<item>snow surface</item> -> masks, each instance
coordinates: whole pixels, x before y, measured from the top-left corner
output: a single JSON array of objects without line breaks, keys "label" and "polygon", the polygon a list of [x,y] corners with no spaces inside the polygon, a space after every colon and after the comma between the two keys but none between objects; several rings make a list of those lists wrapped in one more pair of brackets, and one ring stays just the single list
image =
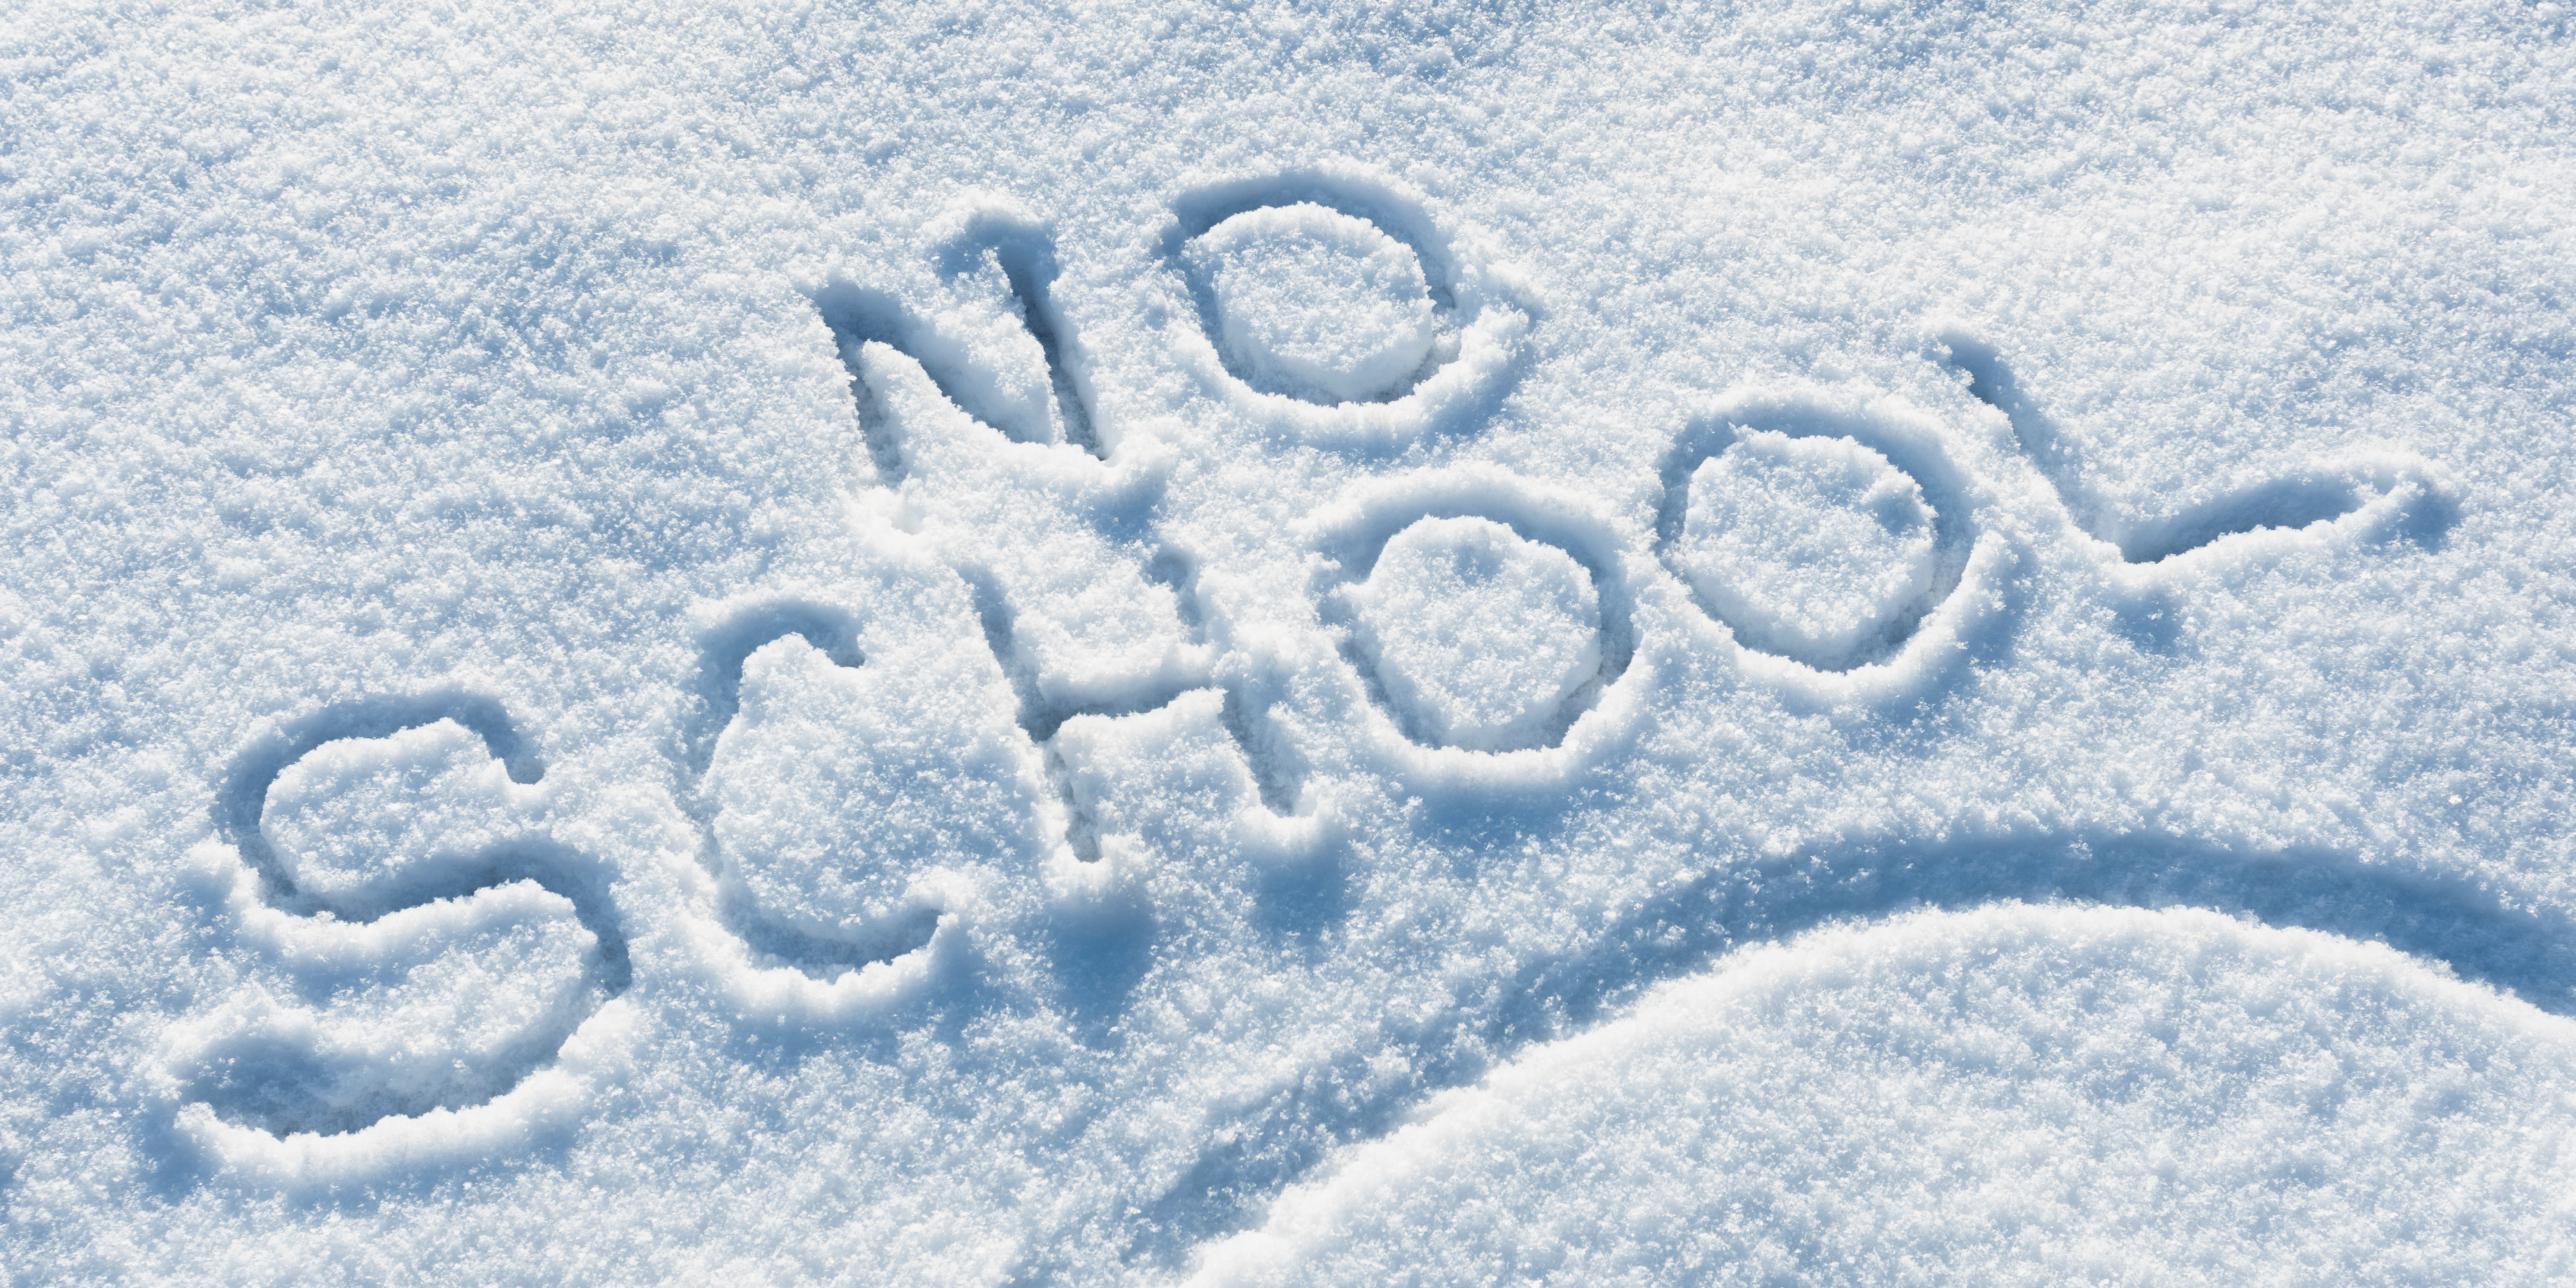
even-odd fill
[{"label": "snow surface", "polygon": [[1586,571],[1565,551],[1524,540],[1503,524],[1477,517],[1422,518],[1388,541],[1366,580],[1351,591],[1357,641],[1391,699],[1437,741],[1485,752],[1545,741],[1565,700],[1600,674],[1599,598]]},{"label": "snow surface", "polygon": [[1789,438],[1774,431],[1754,431],[1700,465],[1690,477],[1688,507],[1676,556],[1694,590],[1753,644],[1826,666],[1845,665],[1934,589],[1934,518],[1917,483],[1877,453],[1849,438]]},{"label": "snow surface", "polygon": [[1725,971],[1658,989],[1616,1023],[1528,1054],[1472,1089],[1435,1098],[1421,1122],[1352,1152],[1326,1180],[1284,1194],[1261,1229],[1218,1244],[1195,1282],[1214,1284],[1960,1282],[2542,1282],[2576,1273],[2567,1229],[2576,1212],[2576,1105],[2565,1096],[2576,1053],[2563,1024],[2436,974],[2386,949],[2307,931],[2274,931],[2201,911],[2003,907],[1834,931],[1746,953]]},{"label": "snow surface", "polygon": [[1369,222],[1306,201],[1263,207],[1230,217],[1190,243],[1187,262],[1209,279],[1223,347],[1251,371],[1290,392],[1309,388],[1331,401],[1352,401],[1386,395],[1430,358],[1435,336],[1428,287],[1415,254]]},{"label": "snow surface", "polygon": [[2322,6],[1799,2],[1734,7],[661,5],[17,8],[0,27],[0,464],[0,1276],[14,1282],[578,1282],[1141,1283],[1545,1278],[1689,1282],[2576,1280],[2566,1156],[2576,993],[2576,508],[2572,18],[2558,2]]}]

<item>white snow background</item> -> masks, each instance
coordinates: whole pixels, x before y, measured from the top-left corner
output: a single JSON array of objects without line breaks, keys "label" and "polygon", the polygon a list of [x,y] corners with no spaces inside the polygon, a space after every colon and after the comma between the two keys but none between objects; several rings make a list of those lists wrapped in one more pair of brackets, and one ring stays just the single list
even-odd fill
[{"label": "white snow background", "polygon": [[2576,69],[2561,3],[1227,6],[18,4],[0,22],[0,478],[0,1277],[12,1283],[2526,1283],[2576,1278],[2576,853],[2570,829],[2576,532]]}]

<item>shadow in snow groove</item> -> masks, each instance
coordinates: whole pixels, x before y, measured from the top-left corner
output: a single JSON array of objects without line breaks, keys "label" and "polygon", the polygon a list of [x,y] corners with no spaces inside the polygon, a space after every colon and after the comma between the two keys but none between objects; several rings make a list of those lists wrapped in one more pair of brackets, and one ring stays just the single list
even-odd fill
[{"label": "shadow in snow groove", "polygon": [[[836,608],[784,599],[742,611],[707,635],[691,690],[693,700],[681,740],[682,781],[679,797],[699,831],[702,860],[712,873],[723,873],[722,852],[715,825],[715,806],[702,789],[720,738],[739,712],[744,667],[752,654],[776,640],[796,636],[844,668],[864,665],[855,617]],[[936,928],[937,913],[925,909],[869,926],[847,938],[811,934],[769,918],[733,884],[721,882],[717,911],[720,922],[758,952],[794,963],[819,978],[902,955],[927,944]]]},{"label": "shadow in snow groove", "polygon": [[[2053,420],[2039,410],[1995,347],[1959,333],[1942,336],[1950,365],[1970,378],[1970,394],[2005,414],[2019,444],[2056,490],[2080,528],[2117,548],[2128,564],[2154,563],[2264,528],[2293,530],[2348,515],[2375,499],[2359,479],[2347,477],[2289,477],[2252,484],[2159,520],[2132,525],[2120,522],[2111,503],[2091,486],[2080,446]],[[2435,544],[2457,516],[2452,505],[2436,492],[2423,498],[2404,530],[2427,547]]]},{"label": "shadow in snow groove", "polygon": [[1598,619],[1595,631],[1601,658],[1597,671],[1561,701],[1539,739],[1501,750],[1552,749],[1561,746],[1571,728],[1626,672],[1637,650],[1634,591],[1619,570],[1620,548],[1616,533],[1584,518],[1557,513],[1517,489],[1480,479],[1384,501],[1323,539],[1319,549],[1326,557],[1310,588],[1323,621],[1344,631],[1336,643],[1343,660],[1360,678],[1369,697],[1410,741],[1429,748],[1448,745],[1425,728],[1417,713],[1395,700],[1378,668],[1355,639],[1355,614],[1343,594],[1370,581],[1388,544],[1413,525],[1431,519],[1479,518],[1501,525],[1522,541],[1559,550],[1581,568],[1596,592]]},{"label": "shadow in snow groove", "polygon": [[[1654,552],[1706,616],[1727,624],[1747,645],[1824,671],[1843,672],[1894,658],[1962,582],[1976,541],[1969,478],[1938,446],[1895,433],[1875,419],[1821,406],[1787,403],[1742,411],[1728,417],[1697,420],[1684,428],[1658,466],[1663,495],[1658,512]],[[1745,430],[1777,432],[1791,438],[1846,438],[1879,455],[1918,486],[1932,513],[1934,564],[1929,590],[1886,619],[1870,642],[1840,657],[1790,645],[1722,610],[1705,595],[1678,556],[1688,516],[1692,478],[1703,463],[1723,455]]]},{"label": "shadow in snow groove", "polygon": [[[1052,239],[1043,228],[1004,214],[985,212],[970,218],[964,231],[938,251],[938,270],[950,281],[971,273],[989,257],[1001,270],[1011,293],[1015,313],[1043,355],[1055,409],[1066,441],[1103,460],[1108,456],[1084,381],[1068,356],[1070,329],[1052,290],[1061,270]],[[965,361],[891,293],[838,281],[813,293],[812,302],[833,335],[842,360],[850,372],[860,428],[882,481],[899,483],[909,470],[890,411],[871,391],[859,365],[858,353],[867,342],[882,343],[917,360],[941,392],[979,421],[998,427],[1006,422],[976,394],[980,383]]]},{"label": "shadow in snow groove", "polygon": [[1431,1092],[1472,1083],[1520,1051],[1595,1027],[1656,983],[1709,968],[1735,948],[1782,940],[1825,924],[1875,919],[1924,908],[1964,909],[2005,900],[2121,906],[2213,908],[2274,926],[2306,928],[2388,945],[2561,1016],[2576,1016],[2576,929],[2564,912],[2513,906],[2468,879],[2365,863],[2323,849],[2250,854],[2179,840],[2108,835],[1930,846],[1887,843],[1836,848],[1789,859],[1725,867],[1649,902],[1574,951],[1528,963],[1488,1004],[1465,1008],[1388,1035],[1384,1049],[1405,1051],[1421,1079],[1377,1097],[1335,1098],[1329,1088],[1367,1085],[1367,1051],[1350,1053],[1217,1133],[1222,1141],[1138,1217],[1131,1258],[1177,1268],[1195,1246],[1255,1223],[1264,1204],[1339,1146],[1384,1135]]},{"label": "shadow in snow groove", "polygon": [[1038,225],[988,211],[970,219],[964,232],[943,251],[941,269],[951,279],[972,271],[981,256],[989,254],[1001,268],[1017,303],[1023,324],[1043,355],[1066,439],[1098,459],[1108,455],[1092,413],[1092,400],[1065,353],[1066,320],[1052,293],[1061,270],[1052,236]]},{"label": "shadow in snow groove", "polygon": [[[850,615],[822,605],[782,602],[746,612],[707,637],[694,687],[695,704],[680,741],[685,788],[710,868],[722,869],[711,804],[701,790],[718,740],[739,710],[742,666],[751,653],[776,639],[795,634],[847,666],[862,664]],[[1009,283],[1020,317],[1045,359],[1055,407],[1067,440],[1102,460],[1108,455],[1087,387],[1069,356],[1066,323],[1052,292],[1061,267],[1045,229],[1010,215],[984,211],[938,252],[937,269],[951,279],[970,273],[989,256]],[[1016,721],[1040,753],[1065,810],[1068,848],[1084,861],[1097,861],[1102,850],[1097,826],[1054,742],[1065,721],[1084,714],[1119,718],[1157,710],[1209,681],[1161,684],[1106,702],[1072,703],[1048,700],[1017,642],[1017,612],[999,578],[979,565],[954,567],[968,589],[985,642],[1014,692]],[[859,356],[866,343],[881,343],[915,360],[949,399],[983,423],[995,423],[964,398],[976,382],[941,358],[925,325],[889,293],[837,282],[812,297],[851,372],[856,415],[882,483],[896,485],[911,473],[910,443],[865,376]],[[928,912],[860,945],[826,941],[765,920],[751,907],[727,907],[726,924],[754,946],[818,974],[898,956],[927,942],[937,918]],[[1265,803],[1284,814],[1301,794],[1293,765],[1267,721],[1268,703],[1245,681],[1223,681],[1225,724],[1248,758]],[[1155,544],[1141,571],[1148,581],[1171,587],[1192,642],[1206,644],[1205,611],[1195,592],[1195,571],[1179,551]],[[1105,945],[1067,942],[1083,959],[1142,961],[1122,933],[1119,944]],[[1125,982],[1090,991],[1122,996],[1142,970],[1136,967],[1110,971]],[[1103,530],[1117,545],[1136,545],[1134,532]],[[1085,931],[1094,940],[1117,928],[1103,924]]]},{"label": "shadow in snow groove", "polygon": [[[285,913],[364,924],[394,913],[516,882],[529,882],[566,900],[598,946],[586,964],[587,981],[598,1003],[624,993],[633,981],[627,935],[611,896],[609,871],[574,849],[536,838],[499,846],[378,898],[333,900],[300,888],[262,830],[269,789],[287,769],[328,742],[381,738],[449,719],[477,735],[515,783],[534,784],[544,773],[531,744],[497,700],[482,694],[453,690],[341,702],[271,729],[234,755],[217,790],[213,811],[218,834],[256,874],[262,901]],[[568,1032],[524,1035],[445,1087],[374,1096],[360,1109],[329,1109],[285,1096],[299,1053],[282,1050],[263,1054],[276,1076],[202,1090],[220,1112],[272,1132],[355,1130],[385,1117],[462,1107],[506,1092],[555,1056]]]},{"label": "shadow in snow groove", "polygon": [[1385,403],[1408,397],[1445,364],[1456,359],[1461,322],[1459,304],[1460,267],[1427,209],[1383,184],[1363,177],[1318,170],[1295,171],[1223,182],[1189,192],[1173,202],[1173,221],[1165,228],[1160,249],[1165,265],[1185,285],[1202,331],[1216,347],[1226,372],[1253,388],[1326,405],[1337,400],[1313,396],[1312,390],[1277,387],[1246,367],[1220,342],[1224,327],[1211,280],[1189,262],[1188,245],[1234,216],[1268,208],[1310,204],[1364,221],[1413,253],[1423,272],[1437,340],[1421,367],[1385,392],[1359,401]]}]

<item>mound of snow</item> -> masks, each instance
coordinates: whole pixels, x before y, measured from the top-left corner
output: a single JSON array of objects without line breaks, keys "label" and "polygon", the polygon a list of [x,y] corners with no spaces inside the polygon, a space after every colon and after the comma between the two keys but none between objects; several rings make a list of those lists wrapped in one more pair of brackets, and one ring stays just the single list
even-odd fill
[{"label": "mound of snow", "polygon": [[1211,1248],[1197,1282],[1204,1285],[1550,1283],[2540,1282],[2576,1271],[2576,1028],[2442,975],[2391,951],[2313,932],[2271,930],[2205,912],[2011,905],[1820,933],[1658,991],[1618,1023],[1530,1054],[1388,1139],[1350,1152],[1330,1177],[1282,1197],[1263,1228]]}]

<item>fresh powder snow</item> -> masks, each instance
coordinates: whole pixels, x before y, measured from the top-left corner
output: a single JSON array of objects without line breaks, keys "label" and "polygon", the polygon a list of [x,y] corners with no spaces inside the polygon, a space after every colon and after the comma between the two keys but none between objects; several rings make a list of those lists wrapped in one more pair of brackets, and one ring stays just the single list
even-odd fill
[{"label": "fresh powder snow", "polygon": [[1688,507],[1677,555],[1692,588],[1751,644],[1821,666],[1840,669],[1932,590],[1933,520],[1916,482],[1850,437],[1792,439],[1773,431],[1754,431],[1698,466],[1687,485]]},{"label": "fresh powder snow", "polygon": [[1207,276],[1224,348],[1257,379],[1281,386],[1281,392],[1311,391],[1315,402],[1340,403],[1388,395],[1431,356],[1434,334],[1428,289],[1415,254],[1366,220],[1303,201],[1286,206],[1258,208],[1230,217],[1190,243],[1186,263]]},{"label": "fresh powder snow", "polygon": [[1412,716],[1422,738],[1489,752],[1536,744],[1548,736],[1561,704],[1588,683],[1597,683],[1601,665],[1598,597],[1586,571],[1561,549],[1521,539],[1508,528],[1487,518],[1463,517],[1421,519],[1387,542],[1368,578],[1348,594],[1357,607],[1353,633],[1393,707]]},{"label": "fresh powder snow", "polygon": [[0,25],[0,405],[8,420],[0,584],[0,1281],[11,1283],[1704,1284],[2576,1282],[2576,16],[2555,0],[2329,6],[1880,3],[1529,5],[234,7],[19,4]]}]

